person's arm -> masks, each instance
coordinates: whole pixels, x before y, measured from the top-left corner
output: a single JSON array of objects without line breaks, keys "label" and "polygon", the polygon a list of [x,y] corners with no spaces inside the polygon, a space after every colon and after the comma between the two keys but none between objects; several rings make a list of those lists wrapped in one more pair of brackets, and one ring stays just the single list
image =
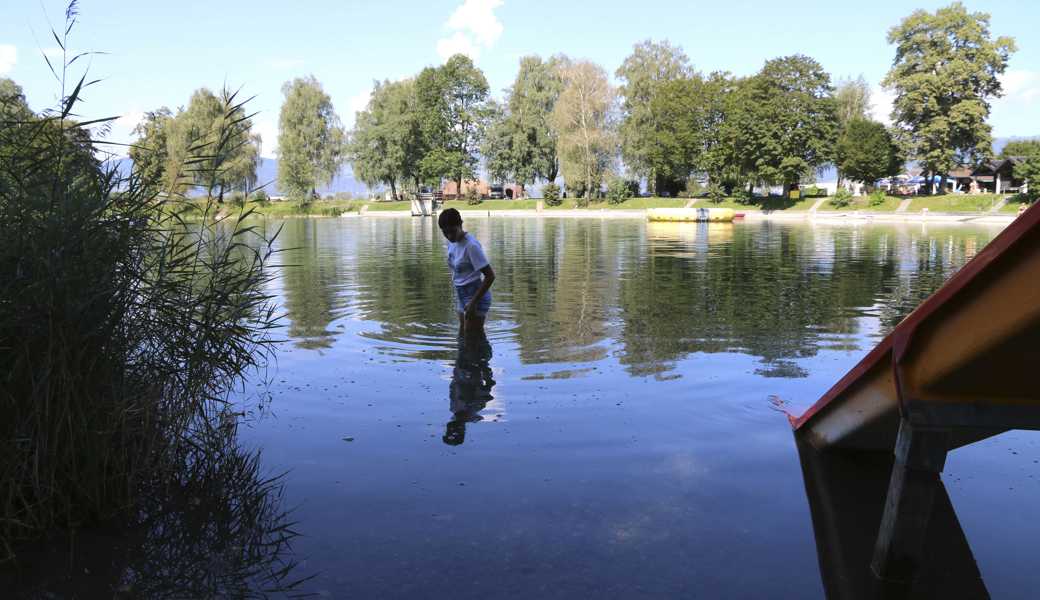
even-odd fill
[{"label": "person's arm", "polygon": [[488,264],[479,270],[483,275],[482,284],[472,298],[465,308],[465,314],[467,318],[472,317],[476,307],[492,285],[495,279],[495,274],[492,265]]}]

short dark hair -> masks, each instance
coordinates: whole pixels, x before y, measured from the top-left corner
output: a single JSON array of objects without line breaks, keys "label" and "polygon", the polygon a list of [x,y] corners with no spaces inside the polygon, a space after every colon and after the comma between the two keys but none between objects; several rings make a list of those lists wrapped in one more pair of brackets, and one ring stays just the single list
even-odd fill
[{"label": "short dark hair", "polygon": [[447,208],[441,212],[438,218],[438,226],[442,229],[449,226],[461,226],[463,222],[460,214],[458,210],[454,208]]}]

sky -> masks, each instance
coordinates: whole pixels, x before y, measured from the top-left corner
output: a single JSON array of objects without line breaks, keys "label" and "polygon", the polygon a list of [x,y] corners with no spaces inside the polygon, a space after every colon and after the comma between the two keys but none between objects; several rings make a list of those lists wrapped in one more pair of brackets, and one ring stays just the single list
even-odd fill
[{"label": "sky", "polygon": [[[485,73],[494,95],[500,98],[515,77],[521,56],[562,54],[593,60],[612,74],[637,42],[649,39],[680,45],[700,72],[723,70],[738,75],[752,75],[770,58],[799,53],[816,58],[835,80],[862,76],[874,87],[874,117],[887,122],[892,96],[879,86],[895,54],[886,41],[887,31],[915,9],[935,10],[949,2],[877,0],[866,3],[796,1],[600,0],[596,2],[559,0],[285,1],[192,0],[83,0],[67,46],[73,52],[104,52],[75,62],[72,73],[85,69],[102,81],[88,90],[80,114],[85,118],[119,116],[108,139],[129,143],[132,129],[147,110],[185,106],[193,90],[204,86],[218,91],[225,84],[253,97],[254,125],[263,137],[262,155],[275,157],[282,84],[296,77],[314,75],[328,92],[344,124],[352,126],[355,112],[364,108],[375,80],[399,80],[441,63],[454,52],[468,53]],[[1004,76],[1005,97],[995,100],[990,120],[996,137],[1040,136],[1040,36],[1034,35],[1040,22],[1040,3],[1032,0],[968,1],[967,9],[991,14],[991,34],[1014,36],[1018,47]],[[65,3],[51,0],[5,0],[0,30],[0,77],[10,77],[22,86],[33,109],[54,107],[61,92],[43,56],[61,62],[61,52],[50,31],[63,28]]]}]

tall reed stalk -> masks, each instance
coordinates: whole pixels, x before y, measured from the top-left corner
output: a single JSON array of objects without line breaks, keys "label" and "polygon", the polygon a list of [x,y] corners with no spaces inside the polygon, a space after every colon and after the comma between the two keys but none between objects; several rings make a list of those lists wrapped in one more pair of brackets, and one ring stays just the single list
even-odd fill
[{"label": "tall reed stalk", "polygon": [[[11,99],[0,100],[0,306],[0,561],[14,540],[37,536],[52,529],[73,528],[136,510],[148,480],[182,478],[187,460],[198,473],[207,460],[219,460],[223,447],[212,433],[220,427],[229,392],[252,370],[264,367],[271,348],[270,332],[276,320],[266,288],[272,241],[246,222],[249,210],[228,217],[211,205],[186,224],[179,214],[186,199],[135,172],[126,174],[97,160],[102,142],[91,131],[104,131],[111,119],[84,121],[75,115],[84,93],[97,82],[69,75],[80,55],[69,56],[53,71],[62,88],[61,105],[40,115],[14,110]],[[179,176],[188,180],[203,164],[218,170],[242,122],[236,93],[224,92],[224,115],[218,133],[198,137],[192,144]],[[64,48],[77,16],[74,2],[66,13],[66,27],[53,36]]]}]

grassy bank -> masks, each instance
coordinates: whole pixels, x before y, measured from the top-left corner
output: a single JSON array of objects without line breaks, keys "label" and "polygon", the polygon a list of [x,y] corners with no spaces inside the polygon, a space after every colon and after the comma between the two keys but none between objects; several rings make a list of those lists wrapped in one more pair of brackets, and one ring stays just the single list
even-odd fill
[{"label": "grassy bank", "polygon": [[[304,203],[290,201],[268,202],[246,202],[245,208],[268,217],[316,216],[337,217],[345,213],[356,213],[365,205],[368,212],[400,212],[411,210],[409,201],[318,200]],[[926,207],[931,212],[974,213],[987,213],[1004,197],[993,194],[975,196],[957,195],[913,197],[906,212],[915,213]],[[755,198],[751,201],[730,197],[716,203],[707,198],[696,199],[695,207],[729,208],[738,211],[809,211],[821,198],[793,199],[773,196]],[[584,207],[579,207],[575,198],[566,198],[558,207],[544,206],[546,212],[562,210],[642,210],[650,208],[673,208],[686,206],[690,199],[649,197],[645,198],[631,198],[616,204],[603,200],[594,201]],[[895,212],[905,198],[887,195],[880,204],[872,205],[868,196],[853,197],[847,206],[835,206],[830,198],[822,198],[823,202],[816,208],[820,212],[838,212],[859,211],[877,213]],[[444,207],[467,211],[536,210],[539,199],[485,200],[474,205],[464,201],[446,201]],[[201,199],[188,202],[188,214],[201,214],[207,202]],[[1016,213],[1022,201],[1013,197],[1000,213]],[[237,212],[241,205],[226,202],[226,210]]]}]

